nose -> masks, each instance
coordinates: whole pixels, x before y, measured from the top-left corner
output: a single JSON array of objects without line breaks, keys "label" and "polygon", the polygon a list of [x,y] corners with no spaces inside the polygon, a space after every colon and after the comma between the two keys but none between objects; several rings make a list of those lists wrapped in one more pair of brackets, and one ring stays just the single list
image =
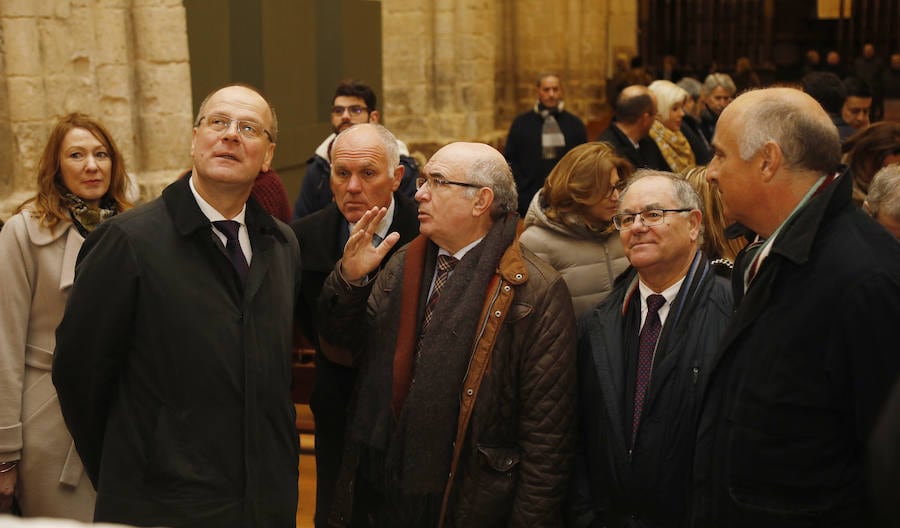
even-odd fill
[{"label": "nose", "polygon": [[415,192],[414,199],[418,202],[426,201],[425,200],[426,195],[430,196],[427,186],[428,182],[427,179],[425,183]]},{"label": "nose", "polygon": [[222,133],[222,138],[232,138],[236,139],[240,137],[238,126],[238,122],[235,120],[231,120],[226,129]]},{"label": "nose", "polygon": [[347,186],[347,192],[358,193],[362,191],[361,179],[357,175],[351,175],[348,181]]},{"label": "nose", "polygon": [[85,162],[86,164],[85,166],[86,170],[93,171],[98,169],[98,165],[97,160],[95,156],[91,154],[86,156]]}]

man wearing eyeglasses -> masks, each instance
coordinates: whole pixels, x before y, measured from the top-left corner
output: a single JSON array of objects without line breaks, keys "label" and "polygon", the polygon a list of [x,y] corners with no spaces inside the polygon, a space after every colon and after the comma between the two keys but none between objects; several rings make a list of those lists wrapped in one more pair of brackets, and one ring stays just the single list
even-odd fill
[{"label": "man wearing eyeglasses", "polygon": [[[302,218],[323,208],[334,200],[330,184],[332,146],[337,134],[357,124],[364,123],[379,123],[380,114],[376,107],[376,96],[370,87],[358,81],[350,80],[339,83],[334,93],[330,115],[333,132],[319,145],[314,154],[307,162],[307,168],[300,191],[294,206],[294,220]],[[403,176],[400,183],[399,192],[411,199],[415,192],[415,180],[418,175],[418,166],[416,160],[411,157],[407,145],[398,139],[397,144],[400,155],[400,164],[404,167]]]},{"label": "man wearing eyeglasses", "polygon": [[612,293],[580,321],[578,336],[578,362],[581,438],[569,515],[570,527],[606,526],[682,527],[690,496],[690,471],[699,393],[706,382],[717,343],[728,322],[732,304],[729,284],[712,272],[708,259],[699,248],[702,235],[701,201],[688,182],[666,172],[640,170],[619,197],[619,214],[612,217],[631,267],[619,277]]},{"label": "man wearing eyeglasses", "polygon": [[316,497],[315,525],[326,527],[344,447],[344,433],[356,372],[351,366],[352,361],[343,350],[330,346],[318,337],[318,312],[316,303],[326,278],[340,258],[353,227],[371,207],[385,208],[387,212],[372,236],[375,244],[392,232],[400,233],[399,242],[389,251],[385,260],[397,249],[418,235],[417,209],[414,202],[396,191],[406,167],[400,164],[396,138],[386,128],[376,124],[361,124],[340,132],[332,146],[331,185],[335,200],[324,208],[292,223],[303,253],[303,274],[298,321],[303,332],[315,348],[315,380],[310,403],[315,421]]},{"label": "man wearing eyeglasses", "polygon": [[274,219],[250,195],[256,176],[270,167],[277,139],[277,120],[271,105],[255,88],[234,84],[213,92],[202,103],[193,129],[191,174],[166,187],[160,198],[128,212],[92,232],[83,245],[63,322],[58,327],[53,372],[62,412],[88,476],[98,492],[94,520],[143,526],[244,527],[293,527],[296,521],[298,444],[290,387],[293,314],[301,277],[299,245],[289,227]]},{"label": "man wearing eyeglasses", "polygon": [[519,244],[516,187],[504,157],[490,146],[476,143],[453,143],[439,150],[424,167],[416,195],[421,236],[396,252],[381,272],[376,268],[400,236],[393,232],[375,249],[370,241],[387,210],[371,209],[357,222],[335,271],[328,277],[320,297],[324,338],[355,351],[353,360],[360,367],[354,411],[347,433],[348,444],[331,521],[344,525],[405,527],[548,526],[561,524],[562,503],[569,482],[574,444],[575,384],[573,306],[564,281],[556,271]]},{"label": "man wearing eyeglasses", "polygon": [[737,308],[721,343],[703,402],[697,442],[692,527],[873,527],[866,462],[868,440],[878,414],[900,370],[897,323],[900,318],[900,247],[895,238],[851,202],[852,174],[840,172],[840,137],[826,111],[808,94],[788,87],[746,92],[723,110],[712,144],[716,153],[707,171],[708,180],[720,190],[726,214],[760,236],[737,256],[732,278]]}]

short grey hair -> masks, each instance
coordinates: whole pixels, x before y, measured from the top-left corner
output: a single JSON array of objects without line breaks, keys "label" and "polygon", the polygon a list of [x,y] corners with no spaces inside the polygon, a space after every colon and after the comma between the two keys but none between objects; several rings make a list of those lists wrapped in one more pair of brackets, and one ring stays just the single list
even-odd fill
[{"label": "short grey hair", "polygon": [[820,116],[807,110],[792,102],[779,96],[766,99],[762,99],[747,107],[741,118],[741,131],[737,134],[740,157],[745,161],[751,159],[769,140],[778,145],[782,151],[787,168],[825,174],[835,171],[840,163],[841,146],[837,129],[824,113]]},{"label": "short grey hair", "polygon": [[[695,209],[701,212],[702,216],[706,214],[702,206],[702,202],[697,192],[689,182],[676,174],[667,171],[663,171],[646,169],[638,169],[629,181],[625,188],[620,192],[619,201],[618,212],[622,213],[621,207],[628,192],[635,182],[648,177],[660,177],[666,179],[671,183],[673,194],[677,203],[676,207],[682,209]],[[699,227],[698,246],[703,243],[704,227],[702,221]]]},{"label": "short grey hair", "polygon": [[367,126],[376,133],[384,149],[385,157],[390,168],[389,173],[390,178],[394,178],[394,171],[400,164],[400,156],[398,143],[396,138],[387,128],[382,125],[373,123],[364,123],[351,126],[338,134],[332,146],[332,151],[342,139],[355,131],[365,130]]},{"label": "short grey hair", "polygon": [[619,196],[619,212],[621,212],[621,205],[629,190],[635,182],[647,177],[659,177],[667,179],[671,182],[674,196],[676,200],[678,208],[687,208],[696,209],[703,212],[701,200],[699,196],[690,183],[673,172],[645,169],[639,169],[635,173]]},{"label": "short grey hair", "polygon": [[732,79],[728,74],[720,73],[712,73],[707,76],[703,84],[702,91],[704,95],[710,94],[715,88],[720,87],[724,88],[734,95],[736,91],[736,86]]},{"label": "short grey hair", "polygon": [[702,87],[701,83],[697,79],[690,77],[684,77],[675,84],[680,87],[686,91],[692,99],[697,100],[701,95]]},{"label": "short grey hair", "polygon": [[896,164],[892,164],[879,170],[875,175],[869,186],[868,194],[865,201],[868,206],[869,213],[874,217],[880,212],[896,219],[900,220],[900,165]]},{"label": "short grey hair", "polygon": [[[487,187],[492,190],[494,197],[491,212],[492,219],[496,220],[509,213],[517,210],[518,201],[516,186],[511,170],[507,162],[502,157],[497,159],[492,158],[475,161],[468,169],[466,175],[467,181],[480,187]],[[466,194],[468,198],[473,198],[478,189],[468,187]]]}]

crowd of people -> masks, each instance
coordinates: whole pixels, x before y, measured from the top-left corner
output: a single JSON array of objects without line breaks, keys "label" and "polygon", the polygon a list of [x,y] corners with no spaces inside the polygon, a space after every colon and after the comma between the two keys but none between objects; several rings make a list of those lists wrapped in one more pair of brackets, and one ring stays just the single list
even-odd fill
[{"label": "crowd of people", "polygon": [[763,87],[746,62],[736,74],[674,79],[671,62],[665,80],[643,75],[616,91],[613,122],[592,142],[581,119],[564,109],[562,78],[542,73],[535,83],[536,104],[512,122],[503,152],[482,143],[450,142],[420,167],[405,144],[380,123],[374,91],[359,81],[340,82],[331,101],[332,133],[316,148],[292,212],[272,163],[279,135],[276,111],[259,89],[236,83],[211,92],[199,106],[191,143],[192,166],[151,202],[133,207],[123,156],[101,122],[76,112],[61,119],[52,130],[37,168],[36,191],[0,229],[0,513],[148,526],[276,527],[295,526],[299,450],[291,392],[292,350],[299,335],[315,349],[316,378],[310,404],[315,420],[316,526],[393,527],[555,526],[588,527],[900,526],[900,359],[896,324],[900,309],[900,124],[869,121],[877,96],[868,79],[810,70],[797,86]]}]

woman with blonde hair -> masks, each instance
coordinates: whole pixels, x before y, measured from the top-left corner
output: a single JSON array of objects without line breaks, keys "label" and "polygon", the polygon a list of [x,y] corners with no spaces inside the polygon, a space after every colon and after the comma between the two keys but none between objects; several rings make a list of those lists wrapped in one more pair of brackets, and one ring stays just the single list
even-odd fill
[{"label": "woman with blonde hair", "polygon": [[617,155],[610,145],[599,141],[578,146],[566,154],[550,173],[542,188],[531,201],[524,223],[526,227],[520,239],[523,244],[559,271],[566,282],[573,300],[576,316],[584,313],[605,298],[611,291],[614,279],[629,266],[621,244],[611,224],[612,216],[617,213],[618,193],[633,170],[631,163]]},{"label": "woman with blonde hair", "polygon": [[130,207],[126,194],[128,182],[122,157],[113,140],[102,124],[84,114],[74,113],[62,118],[52,130],[37,168],[37,194],[18,207],[0,233],[0,349],[0,513],[10,511],[14,498],[25,517],[56,517],[92,521],[95,493],[81,463],[63,419],[51,377],[56,328],[62,317],[68,293],[74,279],[75,263],[84,238],[100,223]]},{"label": "woman with blonde hair", "polygon": [[689,94],[684,89],[669,81],[658,80],[651,83],[648,88],[655,97],[657,105],[657,112],[656,119],[652,125],[649,134],[659,148],[672,171],[678,173],[696,165],[697,157],[691,143],[682,128],[685,114],[685,105],[690,98]]},{"label": "woman with blonde hair", "polygon": [[701,249],[717,270],[731,269],[737,255],[747,242],[744,238],[730,239],[726,237],[725,230],[732,222],[726,217],[719,189],[709,184],[706,179],[707,166],[697,166],[681,172],[682,177],[689,182],[700,197],[703,208],[702,225],[703,223]]}]

